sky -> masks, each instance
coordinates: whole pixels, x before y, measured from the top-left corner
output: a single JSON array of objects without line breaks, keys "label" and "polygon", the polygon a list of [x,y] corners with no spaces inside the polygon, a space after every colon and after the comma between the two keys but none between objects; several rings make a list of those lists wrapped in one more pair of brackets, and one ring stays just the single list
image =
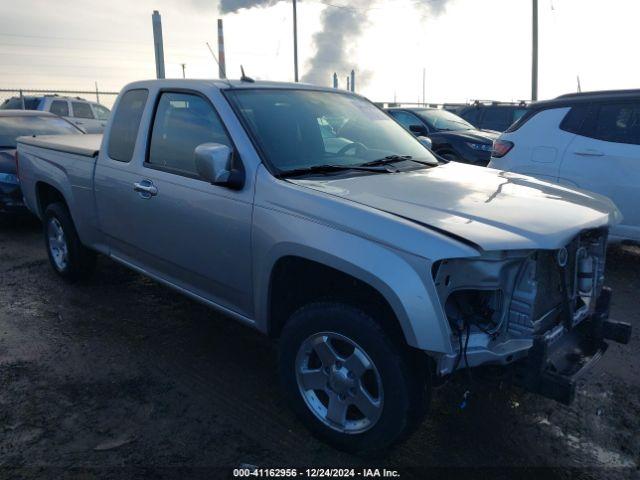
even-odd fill
[{"label": "sky", "polygon": [[[188,78],[217,78],[218,70],[205,42],[217,51],[216,18],[224,18],[227,77],[239,78],[241,64],[248,75],[257,79],[293,81],[292,5],[290,0],[223,0],[222,8],[218,0],[0,0],[0,88],[93,89],[96,81],[101,90],[118,90],[130,81],[155,77],[151,13],[158,9],[162,16],[166,71],[166,77],[181,78],[183,62]],[[298,0],[298,32],[300,77],[330,86],[332,72],[337,70],[342,88],[351,67],[356,71],[356,90],[375,101],[421,102],[423,98],[423,69],[425,73],[425,97],[428,102],[462,102],[474,99],[511,100],[529,99],[531,94],[531,0]],[[539,99],[576,91],[578,74],[583,90],[637,88],[640,84],[640,66],[636,54],[640,0],[539,0]],[[265,5],[252,8],[237,7],[254,4]]]}]

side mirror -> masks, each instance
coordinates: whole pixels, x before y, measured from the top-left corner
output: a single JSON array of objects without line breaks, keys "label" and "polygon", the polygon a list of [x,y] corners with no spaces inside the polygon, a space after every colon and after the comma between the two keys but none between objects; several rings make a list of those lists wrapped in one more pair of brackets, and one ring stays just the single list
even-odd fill
[{"label": "side mirror", "polygon": [[428,134],[428,132],[425,126],[416,124],[417,125],[411,125],[409,126],[409,130],[413,133],[417,135],[424,135]]},{"label": "side mirror", "polygon": [[432,150],[432,146],[433,146],[432,140],[428,137],[424,136],[418,136],[418,139],[427,149]]},{"label": "side mirror", "polygon": [[238,190],[242,188],[244,184],[244,172],[233,167],[233,152],[228,146],[215,143],[205,143],[197,146],[194,151],[196,169],[200,177],[215,185],[222,186]]}]

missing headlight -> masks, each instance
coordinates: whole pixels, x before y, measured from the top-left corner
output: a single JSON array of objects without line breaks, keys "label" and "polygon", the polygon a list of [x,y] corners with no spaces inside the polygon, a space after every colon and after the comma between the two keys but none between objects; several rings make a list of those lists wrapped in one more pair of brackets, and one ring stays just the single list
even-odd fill
[{"label": "missing headlight", "polygon": [[445,312],[453,330],[459,332],[465,328],[465,325],[470,325],[486,333],[494,333],[500,323],[500,317],[502,309],[503,296],[501,290],[490,290],[462,289],[453,292],[449,295],[445,304]]}]

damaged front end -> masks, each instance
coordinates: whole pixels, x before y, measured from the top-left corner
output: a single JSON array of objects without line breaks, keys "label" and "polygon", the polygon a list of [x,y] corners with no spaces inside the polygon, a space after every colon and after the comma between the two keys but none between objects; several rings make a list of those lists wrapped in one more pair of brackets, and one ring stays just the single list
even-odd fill
[{"label": "damaged front end", "polygon": [[529,390],[569,404],[575,396],[575,380],[598,360],[607,347],[605,338],[627,344],[632,327],[608,319],[611,291],[603,286],[607,236],[607,229],[595,229],[583,232],[562,248],[555,250],[533,250],[486,252],[477,258],[444,260],[434,265],[433,274],[436,288],[449,323],[454,353],[437,356],[437,375],[444,376],[462,368],[489,365],[500,365],[511,368],[515,382]]}]

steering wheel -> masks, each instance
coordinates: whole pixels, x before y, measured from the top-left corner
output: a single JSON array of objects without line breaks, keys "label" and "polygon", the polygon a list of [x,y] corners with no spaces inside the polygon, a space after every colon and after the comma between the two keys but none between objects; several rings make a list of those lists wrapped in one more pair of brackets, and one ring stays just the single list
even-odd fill
[{"label": "steering wheel", "polygon": [[341,155],[345,155],[349,150],[354,149],[355,149],[355,154],[358,155],[362,152],[364,152],[368,150],[368,148],[363,144],[359,142],[353,142],[344,146],[338,151],[336,155],[340,156]]}]

